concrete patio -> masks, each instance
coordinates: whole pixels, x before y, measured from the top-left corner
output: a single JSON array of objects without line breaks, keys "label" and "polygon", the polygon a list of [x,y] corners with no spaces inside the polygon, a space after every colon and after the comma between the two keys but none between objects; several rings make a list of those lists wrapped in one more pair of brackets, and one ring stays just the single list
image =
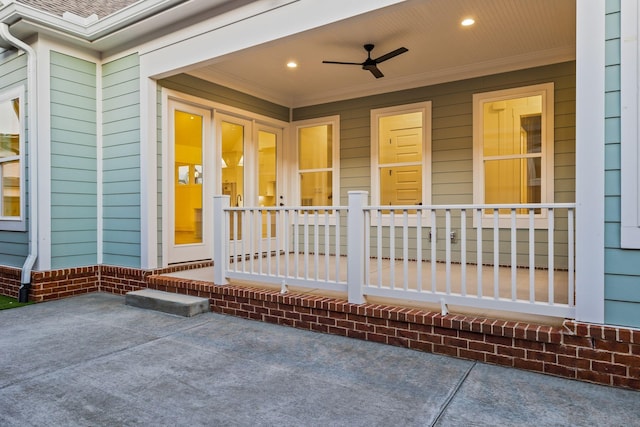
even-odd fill
[{"label": "concrete patio", "polygon": [[97,293],[0,312],[0,426],[52,425],[56,426],[93,425],[296,425],[423,425],[456,426],[637,425],[640,413],[638,392],[590,384],[368,342],[300,330],[210,313],[187,318],[125,306],[124,297]]}]

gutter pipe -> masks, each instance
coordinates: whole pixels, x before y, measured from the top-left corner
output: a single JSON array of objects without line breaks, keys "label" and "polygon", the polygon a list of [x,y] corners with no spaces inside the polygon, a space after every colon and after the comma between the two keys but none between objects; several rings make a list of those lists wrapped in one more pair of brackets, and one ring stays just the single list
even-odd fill
[{"label": "gutter pipe", "polygon": [[37,117],[37,101],[36,54],[34,49],[30,46],[12,35],[9,30],[9,26],[5,22],[0,22],[0,38],[27,54],[28,127],[29,131],[29,182],[30,186],[29,193],[29,253],[22,267],[21,280],[21,285],[19,289],[19,302],[27,302],[31,281],[31,274],[38,255],[38,169]]}]

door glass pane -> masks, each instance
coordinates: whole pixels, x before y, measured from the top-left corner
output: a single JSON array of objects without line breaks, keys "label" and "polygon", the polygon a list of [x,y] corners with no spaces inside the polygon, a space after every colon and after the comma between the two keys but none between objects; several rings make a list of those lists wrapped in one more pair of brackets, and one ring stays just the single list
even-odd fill
[{"label": "door glass pane", "polygon": [[[276,157],[276,134],[264,131],[258,131],[258,202],[260,207],[271,207],[276,206],[276,194],[277,190],[276,185],[277,178],[276,173],[277,168]],[[262,220],[262,238],[275,237],[276,224],[275,221],[275,216],[272,211],[270,215],[263,211]],[[271,228],[268,231],[267,227]]]},{"label": "door glass pane", "polygon": [[183,244],[203,243],[202,225],[202,203],[203,199],[202,178],[202,158],[203,120],[202,116],[176,110],[174,116],[175,136],[174,134],[175,152],[174,177],[175,204],[174,208],[175,220],[175,244]]},{"label": "door glass pane", "polygon": [[[245,194],[244,189],[244,126],[234,123],[222,121],[221,127],[222,139],[222,194],[230,196],[230,203],[231,207],[243,207]],[[242,225],[240,216],[238,215],[237,224],[234,224],[236,216],[232,215],[231,222],[231,239],[234,240],[236,227],[237,229],[237,238],[241,240],[242,232]]]}]

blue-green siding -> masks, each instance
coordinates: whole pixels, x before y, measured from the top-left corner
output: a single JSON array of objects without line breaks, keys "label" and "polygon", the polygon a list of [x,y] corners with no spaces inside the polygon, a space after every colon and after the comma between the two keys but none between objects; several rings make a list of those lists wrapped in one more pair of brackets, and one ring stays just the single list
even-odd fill
[{"label": "blue-green siding", "polygon": [[[27,93],[29,89],[27,86],[27,55],[9,54],[4,60],[0,60],[0,93],[17,87],[24,86],[25,88],[24,100],[25,110],[28,111]],[[15,267],[21,267],[28,253],[28,232],[4,231],[0,231],[0,265]],[[28,154],[29,147],[27,122],[25,125],[25,133],[27,154],[24,158],[25,164],[28,165]],[[28,218],[29,213],[28,200],[28,173],[25,178],[27,205],[26,213]],[[24,119],[28,121],[26,113]]]},{"label": "blue-green siding", "polygon": [[620,0],[607,0],[605,24],[605,126],[605,227],[605,323],[636,327],[640,327],[640,251],[621,249],[620,244],[621,202],[620,203],[621,188],[620,167],[621,163],[620,150],[621,133],[620,70],[621,57],[620,52]]},{"label": "blue-green siding", "polygon": [[51,82],[50,105],[51,141],[51,265],[53,269],[97,264],[97,164],[96,69],[95,63],[52,51],[50,57],[50,76]]},{"label": "blue-green siding", "polygon": [[103,101],[103,264],[133,267],[141,267],[140,168],[140,103],[139,56],[134,54],[105,64],[102,69]]}]

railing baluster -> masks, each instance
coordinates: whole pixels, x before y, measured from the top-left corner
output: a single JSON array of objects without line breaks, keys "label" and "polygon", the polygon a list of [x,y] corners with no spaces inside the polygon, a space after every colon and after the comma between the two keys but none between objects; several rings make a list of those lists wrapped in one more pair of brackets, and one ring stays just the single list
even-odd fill
[{"label": "railing baluster", "polygon": [[290,270],[290,257],[292,252],[290,248],[292,241],[293,236],[291,235],[292,231],[291,226],[292,222],[291,220],[291,216],[295,211],[291,210],[283,211],[284,230],[283,234],[284,254],[284,277],[291,277]]},{"label": "railing baluster", "polygon": [[493,214],[493,241],[494,249],[493,253],[494,271],[494,299],[499,299],[499,210],[494,207]]},{"label": "railing baluster", "polygon": [[574,298],[574,253],[574,212],[572,208],[567,209],[568,219],[568,285],[568,304],[571,308],[575,305]]},{"label": "railing baluster", "polygon": [[548,297],[550,306],[554,304],[554,226],[555,228],[554,219],[554,212],[553,208],[549,208],[548,211],[548,290],[549,294]]},{"label": "railing baluster", "polygon": [[417,212],[416,223],[417,227],[416,234],[416,280],[417,291],[420,292],[422,291],[422,218],[423,210],[418,208]]},{"label": "railing baluster", "polygon": [[482,225],[482,209],[477,209],[476,212],[477,223],[476,224],[476,238],[477,278],[477,294],[480,299],[483,295],[483,286],[482,255],[483,248]]},{"label": "railing baluster", "polygon": [[367,210],[364,212],[365,216],[365,267],[364,265],[365,271],[365,286],[370,286],[371,274],[371,265],[370,261],[371,257],[371,250],[370,246],[371,242],[371,210]]},{"label": "railing baluster", "polygon": [[403,277],[403,288],[405,291],[408,290],[408,278],[409,274],[408,265],[409,260],[408,247],[408,210],[404,209],[403,212]]},{"label": "railing baluster", "polygon": [[304,213],[303,230],[303,241],[304,249],[303,247],[304,271],[304,278],[309,280],[309,211],[305,209]]},{"label": "railing baluster", "polygon": [[271,256],[272,258],[271,243],[272,238],[271,233],[271,222],[272,218],[271,217],[272,213],[270,210],[266,210],[267,234],[267,274],[272,276]]},{"label": "railing baluster", "polygon": [[382,250],[382,212],[379,208],[377,211],[377,249],[376,247],[377,253],[377,287],[380,288],[382,287],[382,255],[383,257]]},{"label": "railing baluster", "polygon": [[332,212],[335,217],[335,276],[335,280],[338,281],[340,280],[340,252],[341,254],[340,245],[341,222],[340,219],[340,211],[336,209]]},{"label": "railing baluster", "polygon": [[390,285],[391,289],[395,289],[395,211],[391,209],[390,214],[389,239],[389,247],[390,281]]},{"label": "railing baluster", "polygon": [[300,210],[294,210],[294,245],[293,252],[294,256],[293,260],[294,264],[294,277],[298,278],[300,277],[299,272],[299,267],[300,261],[299,257],[300,251],[300,235],[299,237],[300,232],[299,228],[300,226],[299,221],[300,223],[300,214],[303,212]]},{"label": "railing baluster", "polygon": [[529,300],[531,303],[535,302],[535,209],[529,209]]},{"label": "railing baluster", "polygon": [[275,236],[275,268],[276,270],[275,275],[279,277],[281,274],[281,266],[280,253],[283,246],[282,240],[283,236],[283,211],[277,209],[275,212],[276,235]]},{"label": "railing baluster", "polygon": [[239,263],[237,246],[238,242],[237,237],[237,228],[238,218],[237,211],[229,211],[229,219],[233,224],[231,232],[233,239],[233,252],[229,252],[230,257],[233,257],[233,271],[236,272],[238,271],[238,265]]},{"label": "railing baluster", "polygon": [[437,240],[436,221],[436,211],[433,209],[430,210],[431,216],[431,273],[431,289],[435,294],[437,287],[437,257],[436,244]]},{"label": "railing baluster", "polygon": [[450,209],[446,209],[445,212],[445,259],[446,265],[445,269],[446,273],[446,293],[447,295],[451,294],[451,213]]},{"label": "railing baluster", "polygon": [[513,302],[517,299],[517,286],[516,282],[517,268],[517,253],[516,218],[516,209],[512,207],[511,212],[511,298]]},{"label": "railing baluster", "polygon": [[460,228],[461,256],[460,260],[461,266],[461,270],[460,274],[461,280],[461,294],[466,297],[467,293],[466,272],[467,267],[466,254],[467,250],[466,243],[466,210],[461,208],[460,215]]},{"label": "railing baluster", "polygon": [[324,232],[325,230],[324,237],[325,242],[324,249],[324,270],[325,278],[324,276],[325,281],[329,281],[330,277],[329,261],[330,253],[330,231],[329,210],[324,210]]},{"label": "railing baluster", "polygon": [[256,252],[254,243],[256,239],[255,238],[254,222],[255,223],[254,213],[253,209],[249,209],[247,212],[249,216],[249,235],[247,238],[249,241],[249,256],[252,258],[249,258],[249,271],[254,274],[256,271],[255,261],[256,257],[255,256]]},{"label": "railing baluster", "polygon": [[241,242],[241,247],[242,267],[242,272],[245,273],[247,272],[246,265],[246,253],[245,246],[246,238],[247,220],[247,213],[243,208],[240,215],[242,221],[240,226],[243,231],[240,242]]},{"label": "railing baluster", "polygon": [[319,211],[315,209],[314,216],[314,226],[313,224],[314,230],[314,279],[318,282],[319,274],[319,216]]}]

